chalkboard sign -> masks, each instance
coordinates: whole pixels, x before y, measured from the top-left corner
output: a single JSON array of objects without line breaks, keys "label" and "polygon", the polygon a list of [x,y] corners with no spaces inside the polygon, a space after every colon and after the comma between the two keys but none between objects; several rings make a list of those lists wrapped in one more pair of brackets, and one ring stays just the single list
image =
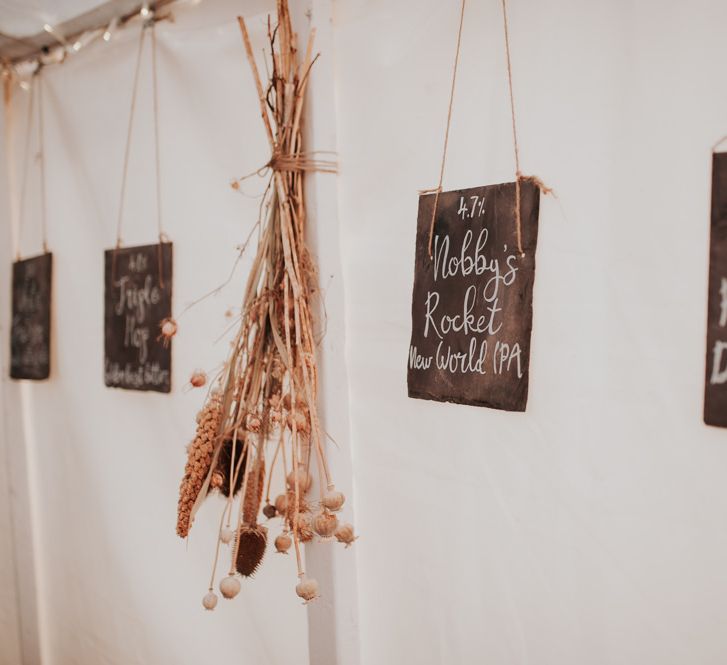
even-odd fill
[{"label": "chalkboard sign", "polygon": [[408,389],[410,397],[489,407],[512,411],[524,411],[527,404],[533,291],[539,208],[539,188],[532,182],[522,181],[520,186],[521,218],[523,257],[518,250],[515,207],[516,183],[510,183],[444,192],[439,195],[432,244],[432,256],[429,255],[429,237],[435,194],[421,195],[419,202],[412,312],[412,332],[408,363]]},{"label": "chalkboard sign", "polygon": [[709,425],[727,427],[727,153],[717,153],[713,155],[712,176],[711,227],[708,305],[707,338],[704,414],[704,422]]},{"label": "chalkboard sign", "polygon": [[171,392],[171,341],[161,339],[160,326],[165,318],[171,317],[172,305],[172,243],[159,244],[107,250],[105,254],[105,381],[106,386],[135,390],[165,392]]},{"label": "chalkboard sign", "polygon": [[16,379],[44,380],[48,378],[50,374],[51,289],[52,285],[52,253],[46,253],[39,256],[14,262],[12,269],[12,293],[11,348],[10,377]]}]

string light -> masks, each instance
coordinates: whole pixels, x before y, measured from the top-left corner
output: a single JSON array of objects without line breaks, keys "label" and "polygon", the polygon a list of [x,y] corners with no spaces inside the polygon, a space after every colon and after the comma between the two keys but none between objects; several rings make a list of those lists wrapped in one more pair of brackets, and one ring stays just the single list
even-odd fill
[{"label": "string light", "polygon": [[112,38],[115,31],[118,25],[118,17],[114,17],[106,29],[103,34],[103,40],[108,43]]},{"label": "string light", "polygon": [[148,3],[145,2],[142,7],[140,11],[140,14],[142,18],[148,18],[152,12],[150,11]]}]

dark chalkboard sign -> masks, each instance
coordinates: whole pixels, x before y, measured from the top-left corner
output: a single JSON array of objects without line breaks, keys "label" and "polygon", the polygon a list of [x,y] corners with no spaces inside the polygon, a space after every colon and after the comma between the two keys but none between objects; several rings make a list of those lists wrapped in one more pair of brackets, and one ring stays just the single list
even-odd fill
[{"label": "dark chalkboard sign", "polygon": [[706,363],[704,413],[704,422],[709,425],[727,427],[727,153],[716,153],[713,155],[711,219],[710,257],[709,278]]},{"label": "dark chalkboard sign", "polygon": [[539,188],[532,182],[522,180],[520,188],[523,257],[518,250],[515,211],[516,183],[510,183],[444,192],[439,195],[430,259],[429,236],[435,194],[421,195],[419,202],[412,312],[412,332],[408,366],[408,389],[410,397],[481,406],[513,411],[524,411],[527,403],[533,290],[539,207]]},{"label": "dark chalkboard sign", "polygon": [[105,251],[105,355],[104,364],[105,382],[107,386],[135,390],[165,392],[171,392],[171,343],[161,339],[160,325],[165,318],[171,317],[172,305],[172,242],[150,245],[114,249]]},{"label": "dark chalkboard sign", "polygon": [[52,253],[45,253],[39,256],[14,262],[12,269],[12,304],[10,377],[16,379],[44,380],[50,376],[50,343],[52,276]]}]

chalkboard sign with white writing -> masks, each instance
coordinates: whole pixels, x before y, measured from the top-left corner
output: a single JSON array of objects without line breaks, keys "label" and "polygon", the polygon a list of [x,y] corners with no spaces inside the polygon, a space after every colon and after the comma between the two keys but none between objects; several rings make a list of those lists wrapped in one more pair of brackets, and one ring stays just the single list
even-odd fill
[{"label": "chalkboard sign with white writing", "polygon": [[710,253],[706,366],[704,410],[704,422],[709,425],[727,427],[727,153],[717,153],[713,155]]},{"label": "chalkboard sign with white writing", "polygon": [[512,411],[524,411],[527,404],[533,291],[540,191],[535,183],[523,180],[520,186],[520,210],[523,256],[518,250],[515,206],[516,184],[509,183],[440,193],[429,255],[429,238],[435,194],[421,195],[419,202],[412,312],[412,332],[408,363],[408,389],[410,397],[489,407]]},{"label": "chalkboard sign with white writing", "polygon": [[105,251],[105,355],[104,364],[105,382],[107,386],[135,390],[165,392],[171,392],[171,342],[161,338],[160,327],[165,319],[171,317],[172,305],[172,243],[162,243],[151,245],[114,249]]},{"label": "chalkboard sign with white writing", "polygon": [[12,272],[12,315],[10,336],[11,347],[10,377],[16,379],[44,380],[48,378],[50,374],[51,289],[52,285],[52,253],[46,253],[39,256],[14,262]]}]

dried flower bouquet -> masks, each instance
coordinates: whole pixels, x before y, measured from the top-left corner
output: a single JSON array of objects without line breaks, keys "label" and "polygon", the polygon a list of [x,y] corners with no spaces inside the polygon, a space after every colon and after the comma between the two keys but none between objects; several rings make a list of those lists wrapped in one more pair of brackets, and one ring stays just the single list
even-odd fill
[{"label": "dried flower bouquet", "polygon": [[[229,573],[218,585],[223,597],[232,598],[240,591],[239,577],[252,575],[263,560],[269,535],[264,521],[280,517],[283,529],[274,542],[278,553],[294,548],[299,580],[295,591],[306,603],[318,596],[318,583],[304,574],[300,544],[318,537],[350,545],[355,539],[352,525],[339,523],[337,514],[344,505],[344,495],[336,491],[326,459],[325,441],[317,410],[317,385],[316,345],[311,307],[318,277],[305,240],[306,212],[303,189],[304,173],[315,170],[335,173],[335,163],[317,160],[303,150],[301,127],[307,85],[312,64],[313,32],[310,36],[303,59],[300,63],[286,0],[277,0],[277,25],[267,24],[270,48],[269,81],[263,87],[244,20],[238,18],[247,56],[255,81],[263,123],[273,155],[267,165],[270,177],[261,208],[261,227],[257,251],[246,285],[239,328],[232,343],[230,355],[198,418],[196,436],[188,448],[188,458],[180,488],[177,534],[186,539],[201,502],[213,492],[228,497],[222,516],[209,590],[202,603],[210,610],[218,603],[213,588],[221,546],[228,543],[232,549]],[[285,485],[270,502],[275,466],[282,465]],[[318,474],[319,498],[309,496],[314,473]],[[192,385],[204,384],[197,372]]]}]

